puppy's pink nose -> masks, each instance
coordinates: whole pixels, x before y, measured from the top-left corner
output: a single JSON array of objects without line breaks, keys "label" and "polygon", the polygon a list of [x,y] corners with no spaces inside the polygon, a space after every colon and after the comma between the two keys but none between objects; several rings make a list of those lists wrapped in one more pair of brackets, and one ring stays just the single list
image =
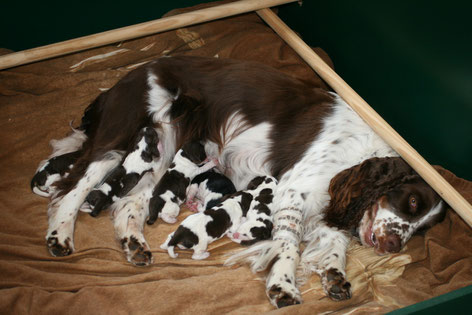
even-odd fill
[{"label": "puppy's pink nose", "polygon": [[389,253],[396,253],[400,251],[401,249],[401,240],[399,236],[395,234],[390,234],[385,238],[384,247],[385,251]]},{"label": "puppy's pink nose", "polygon": [[233,234],[233,238],[235,239],[239,239],[240,235],[238,232],[237,232]]}]

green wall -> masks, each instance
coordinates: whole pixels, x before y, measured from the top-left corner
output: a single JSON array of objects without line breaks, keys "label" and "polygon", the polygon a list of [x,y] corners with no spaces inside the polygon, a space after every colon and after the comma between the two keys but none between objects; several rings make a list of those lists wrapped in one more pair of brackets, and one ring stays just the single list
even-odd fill
[{"label": "green wall", "polygon": [[[469,120],[472,115],[472,23],[468,22],[472,11],[472,1],[373,1],[323,1],[305,0],[301,7],[296,3],[281,6],[279,15],[311,45],[322,47],[332,57],[337,72],[414,147],[432,164],[440,164],[462,177],[472,180],[472,124]],[[208,1],[188,0],[156,1],[94,1],[87,0],[75,2],[55,1],[3,1],[0,22],[0,47],[21,50],[159,18],[166,12],[174,8],[189,6]]]}]

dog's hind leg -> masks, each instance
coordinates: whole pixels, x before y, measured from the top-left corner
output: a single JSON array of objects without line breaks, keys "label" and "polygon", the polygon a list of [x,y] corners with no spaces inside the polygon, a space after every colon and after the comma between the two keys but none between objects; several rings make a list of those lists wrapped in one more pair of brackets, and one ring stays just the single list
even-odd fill
[{"label": "dog's hind leg", "polygon": [[116,237],[120,242],[124,252],[128,261],[137,266],[145,266],[152,264],[152,254],[143,234],[144,224],[148,215],[149,209],[149,201],[152,196],[153,189],[158,178],[154,172],[149,172],[144,175],[130,194],[118,200],[111,206],[112,210]]},{"label": "dog's hind leg", "polygon": [[74,188],[64,195],[60,195],[52,200],[48,209],[49,224],[48,231],[46,236],[47,244],[50,253],[54,256],[66,256],[72,253],[74,249],[73,240],[73,234],[76,217],[79,210],[86,198],[89,192],[98,184],[99,184],[108,173],[119,164],[122,158],[122,153],[118,151],[111,151],[103,155],[102,159],[90,163],[83,177],[77,183]]}]

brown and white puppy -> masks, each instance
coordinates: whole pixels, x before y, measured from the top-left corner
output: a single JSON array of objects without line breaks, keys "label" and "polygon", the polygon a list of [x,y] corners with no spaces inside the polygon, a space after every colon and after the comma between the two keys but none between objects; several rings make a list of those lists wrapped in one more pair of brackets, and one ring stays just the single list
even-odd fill
[{"label": "brown and white puppy", "polygon": [[250,201],[253,198],[247,193],[243,192],[240,192],[228,197],[219,204],[209,209],[191,215],[184,219],[175,232],[171,233],[168,237],[165,243],[161,244],[161,248],[167,250],[172,259],[178,256],[174,251],[174,247],[177,246],[182,249],[194,249],[193,259],[199,260],[207,258],[210,254],[207,250],[208,245],[214,241],[221,238],[239,226],[241,221],[248,209]]},{"label": "brown and white puppy", "polygon": [[90,212],[91,216],[96,216],[104,209],[108,207],[115,201],[124,196],[135,187],[138,182],[145,173],[153,170],[157,164],[157,160],[160,156],[159,147],[159,140],[156,131],[150,127],[144,127],[138,134],[132,151],[128,152],[124,158],[122,164],[115,168],[111,173],[107,175],[103,183],[97,188],[92,190],[88,195],[86,199],[86,205],[80,209],[83,211]]},{"label": "brown and white puppy", "polygon": [[221,202],[225,196],[236,193],[236,189],[230,179],[224,175],[213,170],[211,170],[195,176],[187,190],[186,203],[190,210],[196,212],[201,212],[214,206],[215,206]]},{"label": "brown and white puppy", "polygon": [[162,218],[166,223],[175,223],[180,210],[180,206],[185,201],[187,189],[191,181],[195,176],[216,166],[216,163],[213,159],[206,163],[207,157],[203,145],[197,141],[193,141],[184,145],[176,154],[171,165],[154,189],[149,205],[149,217],[146,223],[152,224],[156,221],[158,217]]},{"label": "brown and white puppy", "polygon": [[259,241],[270,239],[273,227],[272,218],[273,197],[277,182],[275,178],[267,176],[260,176],[251,181],[248,186],[247,192],[251,194],[253,198],[248,211],[241,224],[234,233],[228,233],[228,236],[235,242],[245,245],[251,245]]}]

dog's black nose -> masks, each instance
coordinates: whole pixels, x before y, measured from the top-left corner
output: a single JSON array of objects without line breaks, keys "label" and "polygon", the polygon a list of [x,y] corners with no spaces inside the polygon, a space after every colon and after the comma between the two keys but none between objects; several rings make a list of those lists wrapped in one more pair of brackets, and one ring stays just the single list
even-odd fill
[{"label": "dog's black nose", "polygon": [[391,234],[386,237],[386,238],[384,246],[385,246],[385,251],[389,253],[396,253],[400,251],[401,249],[401,240],[399,236],[395,234]]}]

